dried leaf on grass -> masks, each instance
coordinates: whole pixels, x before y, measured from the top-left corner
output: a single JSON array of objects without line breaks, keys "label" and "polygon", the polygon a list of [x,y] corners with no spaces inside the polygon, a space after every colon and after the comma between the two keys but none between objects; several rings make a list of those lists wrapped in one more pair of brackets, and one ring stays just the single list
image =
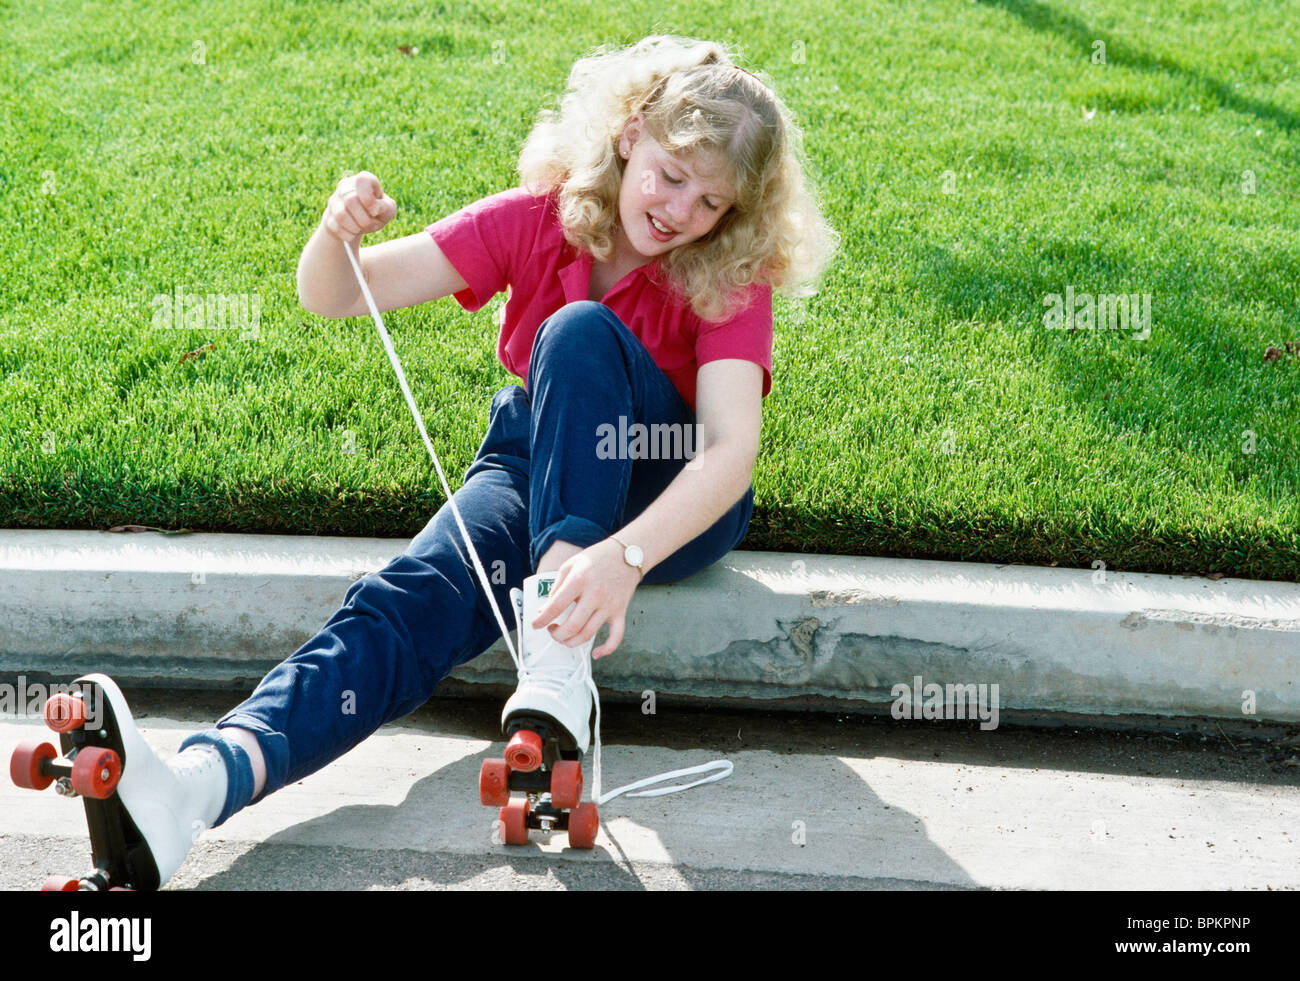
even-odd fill
[{"label": "dried leaf on grass", "polygon": [[207,352],[215,350],[216,345],[213,342],[182,355],[178,363],[183,363],[191,358],[199,359]]},{"label": "dried leaf on grass", "polygon": [[190,529],[168,529],[139,525],[120,525],[109,528],[108,532],[158,532],[165,535],[171,535],[190,534]]}]

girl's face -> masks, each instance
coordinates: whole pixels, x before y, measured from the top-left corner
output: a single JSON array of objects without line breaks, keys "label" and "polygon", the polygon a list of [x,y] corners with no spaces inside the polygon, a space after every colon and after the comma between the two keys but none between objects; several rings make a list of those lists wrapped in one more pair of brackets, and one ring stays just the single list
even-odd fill
[{"label": "girl's face", "polygon": [[[627,258],[646,262],[702,237],[712,229],[734,202],[734,193],[719,158],[699,154],[682,159],[667,152],[645,129],[643,115],[637,114],[628,123],[620,140],[619,153],[627,160],[619,195],[620,235],[619,251]],[[653,219],[657,219],[668,231],[657,228]]]}]

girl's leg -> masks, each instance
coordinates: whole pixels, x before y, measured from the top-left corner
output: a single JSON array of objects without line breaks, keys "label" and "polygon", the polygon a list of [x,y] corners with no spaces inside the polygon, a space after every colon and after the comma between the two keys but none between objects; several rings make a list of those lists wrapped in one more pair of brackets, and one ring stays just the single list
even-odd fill
[{"label": "girl's leg", "polygon": [[[681,438],[680,446],[691,445],[695,416],[641,342],[608,307],[593,301],[569,303],[543,323],[534,342],[528,374],[531,460],[547,462],[545,466],[534,464],[529,490],[530,559],[540,567],[556,568],[575,551],[601,541],[646,510],[689,461],[683,455],[666,459],[628,459],[627,446],[617,445],[612,457],[601,437],[612,432],[621,436],[637,422],[648,427],[666,425]],[[741,542],[752,514],[753,486],[715,525],[647,572],[645,583],[673,582],[708,567]]]},{"label": "girl's leg", "polygon": [[[594,302],[577,302],[561,308],[541,325],[533,344],[529,367],[530,431],[529,535],[532,561],[544,569],[605,538],[626,523],[629,504],[643,510],[688,462],[685,451],[695,418],[646,349],[609,308]],[[583,752],[589,744],[594,707],[588,671],[594,638],[573,647],[551,642],[544,634],[528,633],[523,642],[526,651],[517,689],[503,708],[502,723],[509,734],[519,727],[533,731],[534,749],[519,747],[520,757],[540,764],[536,743],[554,738]],[[711,563],[739,540],[749,516],[743,500],[715,526],[652,570],[658,581],[670,581]],[[633,459],[631,447],[618,445],[634,426],[656,435],[677,433],[677,459]]]},{"label": "girl's leg", "polygon": [[[696,418],[637,338],[602,304],[581,301],[558,310],[539,330],[530,362],[528,396],[515,385],[501,390],[493,399],[489,431],[456,499],[502,611],[510,610],[508,593],[546,557],[558,568],[564,542],[582,549],[603,539],[647,508],[687,463],[687,459],[629,459],[625,451],[606,459],[599,451],[601,427],[662,424],[693,426]],[[419,708],[451,669],[489,648],[500,634],[447,504],[404,552],[383,569],[352,584],[341,607],[315,637],[269,674],[250,698],[216,723],[233,741],[253,748],[266,772],[254,801],[328,764],[384,724]],[[752,512],[753,487],[714,526],[646,573],[646,583],[672,582],[707,567],[742,541]],[[210,732],[186,742],[213,741]]]},{"label": "girl's leg", "polygon": [[[265,677],[250,697],[217,722],[217,732],[199,733],[184,744],[230,739],[261,758],[264,774],[253,794],[254,801],[328,764],[386,723],[420,707],[450,670],[489,648],[500,633],[448,504],[443,506],[422,532],[383,569],[359,580],[347,590],[341,607],[315,636]],[[528,477],[527,407],[515,385],[494,396],[488,433],[455,499],[509,628],[509,588],[529,574],[526,509]],[[252,758],[256,780],[258,762]]]}]

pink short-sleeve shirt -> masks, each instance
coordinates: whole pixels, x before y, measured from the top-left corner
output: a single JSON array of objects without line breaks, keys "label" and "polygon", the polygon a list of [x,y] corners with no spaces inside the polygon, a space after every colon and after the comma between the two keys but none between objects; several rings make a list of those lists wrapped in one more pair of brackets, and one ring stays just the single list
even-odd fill
[{"label": "pink short-sleeve shirt", "polygon": [[[454,297],[469,313],[479,310],[495,293],[510,287],[496,350],[505,368],[526,381],[534,338],[543,321],[566,303],[588,299],[593,260],[589,252],[577,250],[565,240],[553,194],[535,196],[521,187],[493,194],[426,227],[428,232],[468,285]],[[673,301],[664,287],[656,260],[630,272],[601,299],[642,343],[694,412],[698,366],[710,361],[735,358],[755,362],[763,368],[762,397],[771,391],[773,325],[771,285],[758,283],[748,289],[744,306],[733,316],[723,321],[702,321],[686,303]]]}]

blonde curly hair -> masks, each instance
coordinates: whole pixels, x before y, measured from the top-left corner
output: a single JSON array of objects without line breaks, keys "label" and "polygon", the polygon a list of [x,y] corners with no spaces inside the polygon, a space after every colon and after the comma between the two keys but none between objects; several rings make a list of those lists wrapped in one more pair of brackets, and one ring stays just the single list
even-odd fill
[{"label": "blonde curly hair", "polygon": [[632,116],[643,112],[647,131],[671,154],[688,157],[700,151],[720,156],[736,191],[734,203],[708,234],[659,258],[671,290],[689,300],[696,314],[708,322],[733,315],[746,287],[761,280],[788,297],[809,297],[838,246],[839,235],[824,218],[815,192],[806,179],[802,135],[790,112],[762,78],[738,66],[720,44],[668,35],[654,35],[624,49],[599,48],[573,65],[559,111],[543,110],[521,151],[518,166],[522,187],[537,195],[559,189],[557,204],[567,242],[606,262],[612,256],[619,219],[619,195],[625,163],[616,149],[625,125]]}]

